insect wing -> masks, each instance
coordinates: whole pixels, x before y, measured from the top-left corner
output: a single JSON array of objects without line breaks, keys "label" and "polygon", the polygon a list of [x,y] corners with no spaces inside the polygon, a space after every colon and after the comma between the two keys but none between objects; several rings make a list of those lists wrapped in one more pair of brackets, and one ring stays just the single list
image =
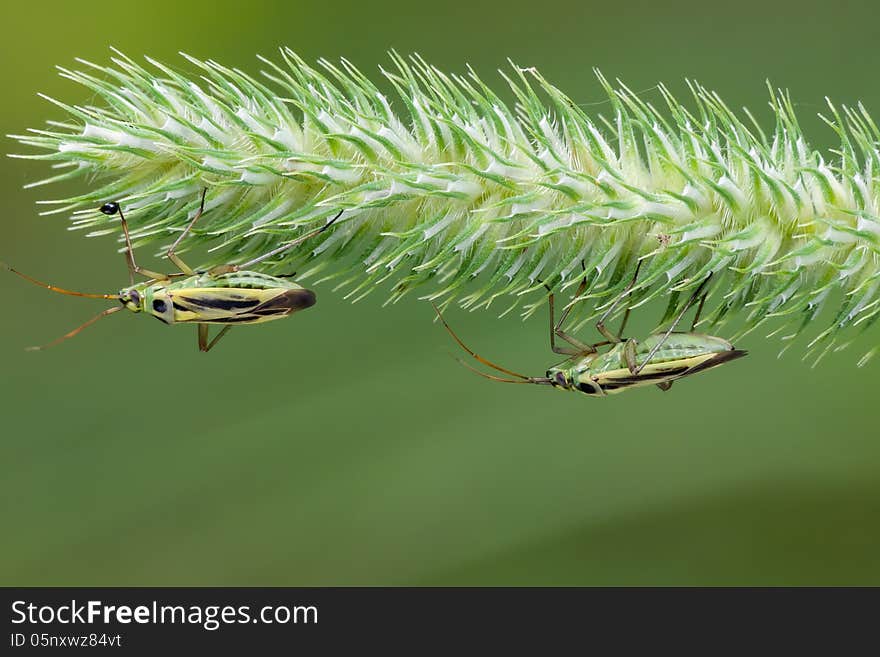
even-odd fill
[{"label": "insect wing", "polygon": [[670,383],[675,380],[717,367],[723,364],[745,356],[748,352],[741,350],[732,349],[724,351],[711,353],[685,358],[648,363],[636,376],[627,368],[623,368],[607,371],[596,375],[596,382],[606,394],[614,394],[627,389],[649,385]]},{"label": "insect wing", "polygon": [[290,289],[271,288],[267,289],[216,288],[191,288],[168,291],[173,304],[175,322],[184,322],[215,324],[242,324],[259,323],[281,318],[314,305],[315,297],[314,292],[302,288]]}]

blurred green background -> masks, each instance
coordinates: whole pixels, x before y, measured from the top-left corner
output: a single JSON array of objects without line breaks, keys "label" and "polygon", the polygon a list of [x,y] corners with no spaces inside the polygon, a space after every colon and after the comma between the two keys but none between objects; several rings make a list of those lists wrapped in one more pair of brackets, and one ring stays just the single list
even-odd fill
[{"label": "blurred green background", "polygon": [[[287,321],[238,329],[209,355],[198,353],[193,328],[169,328],[125,313],[46,353],[24,353],[21,347],[53,339],[98,311],[102,302],[51,295],[8,274],[0,277],[3,320],[0,324],[2,439],[0,443],[0,585],[653,584],[880,584],[880,437],[877,430],[879,362],[859,371],[855,360],[880,339],[876,328],[849,350],[829,357],[815,370],[800,361],[796,347],[777,361],[778,342],[756,333],[737,345],[753,352],[742,362],[678,384],[666,395],[652,387],[603,401],[526,386],[493,385],[463,370],[448,356],[453,347],[426,305],[413,298],[383,309],[381,292],[353,306],[320,286],[318,306]],[[623,80],[656,102],[658,80],[681,92],[685,77],[696,78],[769,123],[765,78],[790,89],[814,145],[832,147],[833,134],[815,116],[827,95],[840,102],[862,101],[880,119],[878,4],[787,2],[583,2],[411,3],[153,2],[13,3],[6,8],[2,38],[2,133],[20,133],[60,114],[35,96],[38,90],[68,101],[85,101],[84,91],[57,77],[52,68],[82,57],[105,63],[111,45],[183,66],[178,50],[257,73],[256,57],[288,44],[308,60],[346,56],[376,79],[387,49],[418,53],[447,71],[462,71],[467,62],[501,89],[495,70],[509,58],[536,67],[590,111],[608,111],[590,67]],[[35,200],[69,194],[71,189],[22,190],[22,185],[47,173],[42,164],[3,159],[1,257],[27,273],[76,289],[113,292],[128,280],[124,263],[111,241],[67,232],[63,216],[38,218]],[[547,348],[544,316],[528,321],[451,311],[449,320],[482,352],[516,369],[540,374],[554,358]],[[162,268],[145,248],[141,264]],[[3,152],[20,150],[8,139]]]}]

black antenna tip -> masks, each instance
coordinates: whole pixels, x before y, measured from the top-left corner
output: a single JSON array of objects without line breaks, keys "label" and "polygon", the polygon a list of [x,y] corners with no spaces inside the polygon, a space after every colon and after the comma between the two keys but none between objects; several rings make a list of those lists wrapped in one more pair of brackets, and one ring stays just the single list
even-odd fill
[{"label": "black antenna tip", "polygon": [[119,204],[116,202],[108,202],[103,205],[99,208],[102,213],[106,215],[116,215],[119,211]]}]

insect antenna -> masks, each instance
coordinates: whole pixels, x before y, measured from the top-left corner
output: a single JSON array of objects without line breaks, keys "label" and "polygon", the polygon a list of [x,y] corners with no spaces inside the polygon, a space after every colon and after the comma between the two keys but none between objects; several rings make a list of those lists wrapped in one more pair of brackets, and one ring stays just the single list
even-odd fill
[{"label": "insect antenna", "polygon": [[446,329],[461,348],[477,361],[500,372],[516,377],[515,379],[508,379],[488,374],[480,371],[469,365],[460,359],[456,359],[461,364],[483,377],[501,382],[512,383],[529,383],[545,385],[551,385],[550,379],[545,377],[530,377],[505,368],[492,362],[478,355],[472,350],[462,341],[448,324],[437,306],[432,303],[438,317]]},{"label": "insect antenna", "polygon": [[24,279],[38,286],[43,287],[57,293],[73,296],[118,300],[119,294],[99,294],[85,293],[67,290],[38,280],[20,272],[4,263],[0,263],[0,269],[4,268]]},{"label": "insect antenna", "polygon": [[[465,367],[481,377],[494,381],[506,383],[521,384],[534,383],[538,383],[538,381],[534,381],[528,378],[524,379],[516,379],[500,377],[483,372],[470,365],[459,357],[454,359],[461,365]],[[548,379],[546,383],[550,383]]]},{"label": "insect antenna", "polygon": [[105,310],[73,330],[51,342],[41,346],[26,347],[26,351],[36,351],[43,350],[56,345],[63,341],[74,337],[84,329],[93,324],[104,317],[124,309],[124,306],[116,306]]}]

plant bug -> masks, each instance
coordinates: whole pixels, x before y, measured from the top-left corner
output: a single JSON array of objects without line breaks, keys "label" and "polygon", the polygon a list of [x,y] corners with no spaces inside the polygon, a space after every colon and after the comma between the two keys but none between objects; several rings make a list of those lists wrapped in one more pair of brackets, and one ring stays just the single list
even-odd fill
[{"label": "plant bug", "polygon": [[[675,380],[714,368],[747,355],[746,351],[735,349],[731,343],[722,338],[694,332],[706,297],[704,291],[710,277],[705,278],[665,333],[652,334],[643,341],[622,337],[630,312],[627,308],[617,335],[608,330],[604,323],[619,302],[629,294],[636,281],[641,262],[638,263],[633,280],[602,316],[595,327],[607,340],[598,343],[585,344],[564,332],[562,327],[573,306],[569,305],[558,321],[554,321],[554,295],[550,293],[548,299],[550,315],[550,347],[556,353],[566,355],[566,360],[548,369],[543,377],[530,377],[502,367],[475,353],[454,332],[435,305],[435,311],[446,329],[462,349],[480,363],[515,378],[498,377],[478,370],[459,359],[460,363],[480,375],[493,381],[547,385],[566,391],[576,391],[593,396],[604,396],[647,385],[656,385],[663,391],[669,390]],[[700,301],[689,332],[675,332],[676,327],[699,297]],[[575,300],[582,295],[586,285],[584,279],[575,295]],[[556,337],[566,341],[571,347],[557,346]],[[597,348],[611,345],[604,354]]]},{"label": "plant bug", "polygon": [[[27,349],[42,350],[72,337],[104,317],[122,310],[151,315],[166,324],[196,324],[199,350],[209,352],[233,325],[256,324],[279,319],[316,304],[316,293],[282,277],[275,277],[246,269],[264,260],[288,250],[326,230],[342,215],[341,211],[322,227],[241,265],[223,265],[207,271],[194,271],[174,252],[204,212],[205,194],[203,190],[200,207],[193,218],[167,251],[166,257],[181,269],[180,273],[166,274],[154,272],[138,266],[135,260],[127,222],[118,202],[109,202],[100,207],[100,211],[108,216],[119,215],[126,244],[125,254],[131,284],[116,294],[91,294],[71,291],[42,282],[7,266],[12,272],[37,285],[65,295],[118,300],[121,305],[107,309],[75,329],[46,345]],[[209,341],[210,324],[224,325],[222,329]],[[135,274],[146,276],[147,281],[135,285]]]}]

